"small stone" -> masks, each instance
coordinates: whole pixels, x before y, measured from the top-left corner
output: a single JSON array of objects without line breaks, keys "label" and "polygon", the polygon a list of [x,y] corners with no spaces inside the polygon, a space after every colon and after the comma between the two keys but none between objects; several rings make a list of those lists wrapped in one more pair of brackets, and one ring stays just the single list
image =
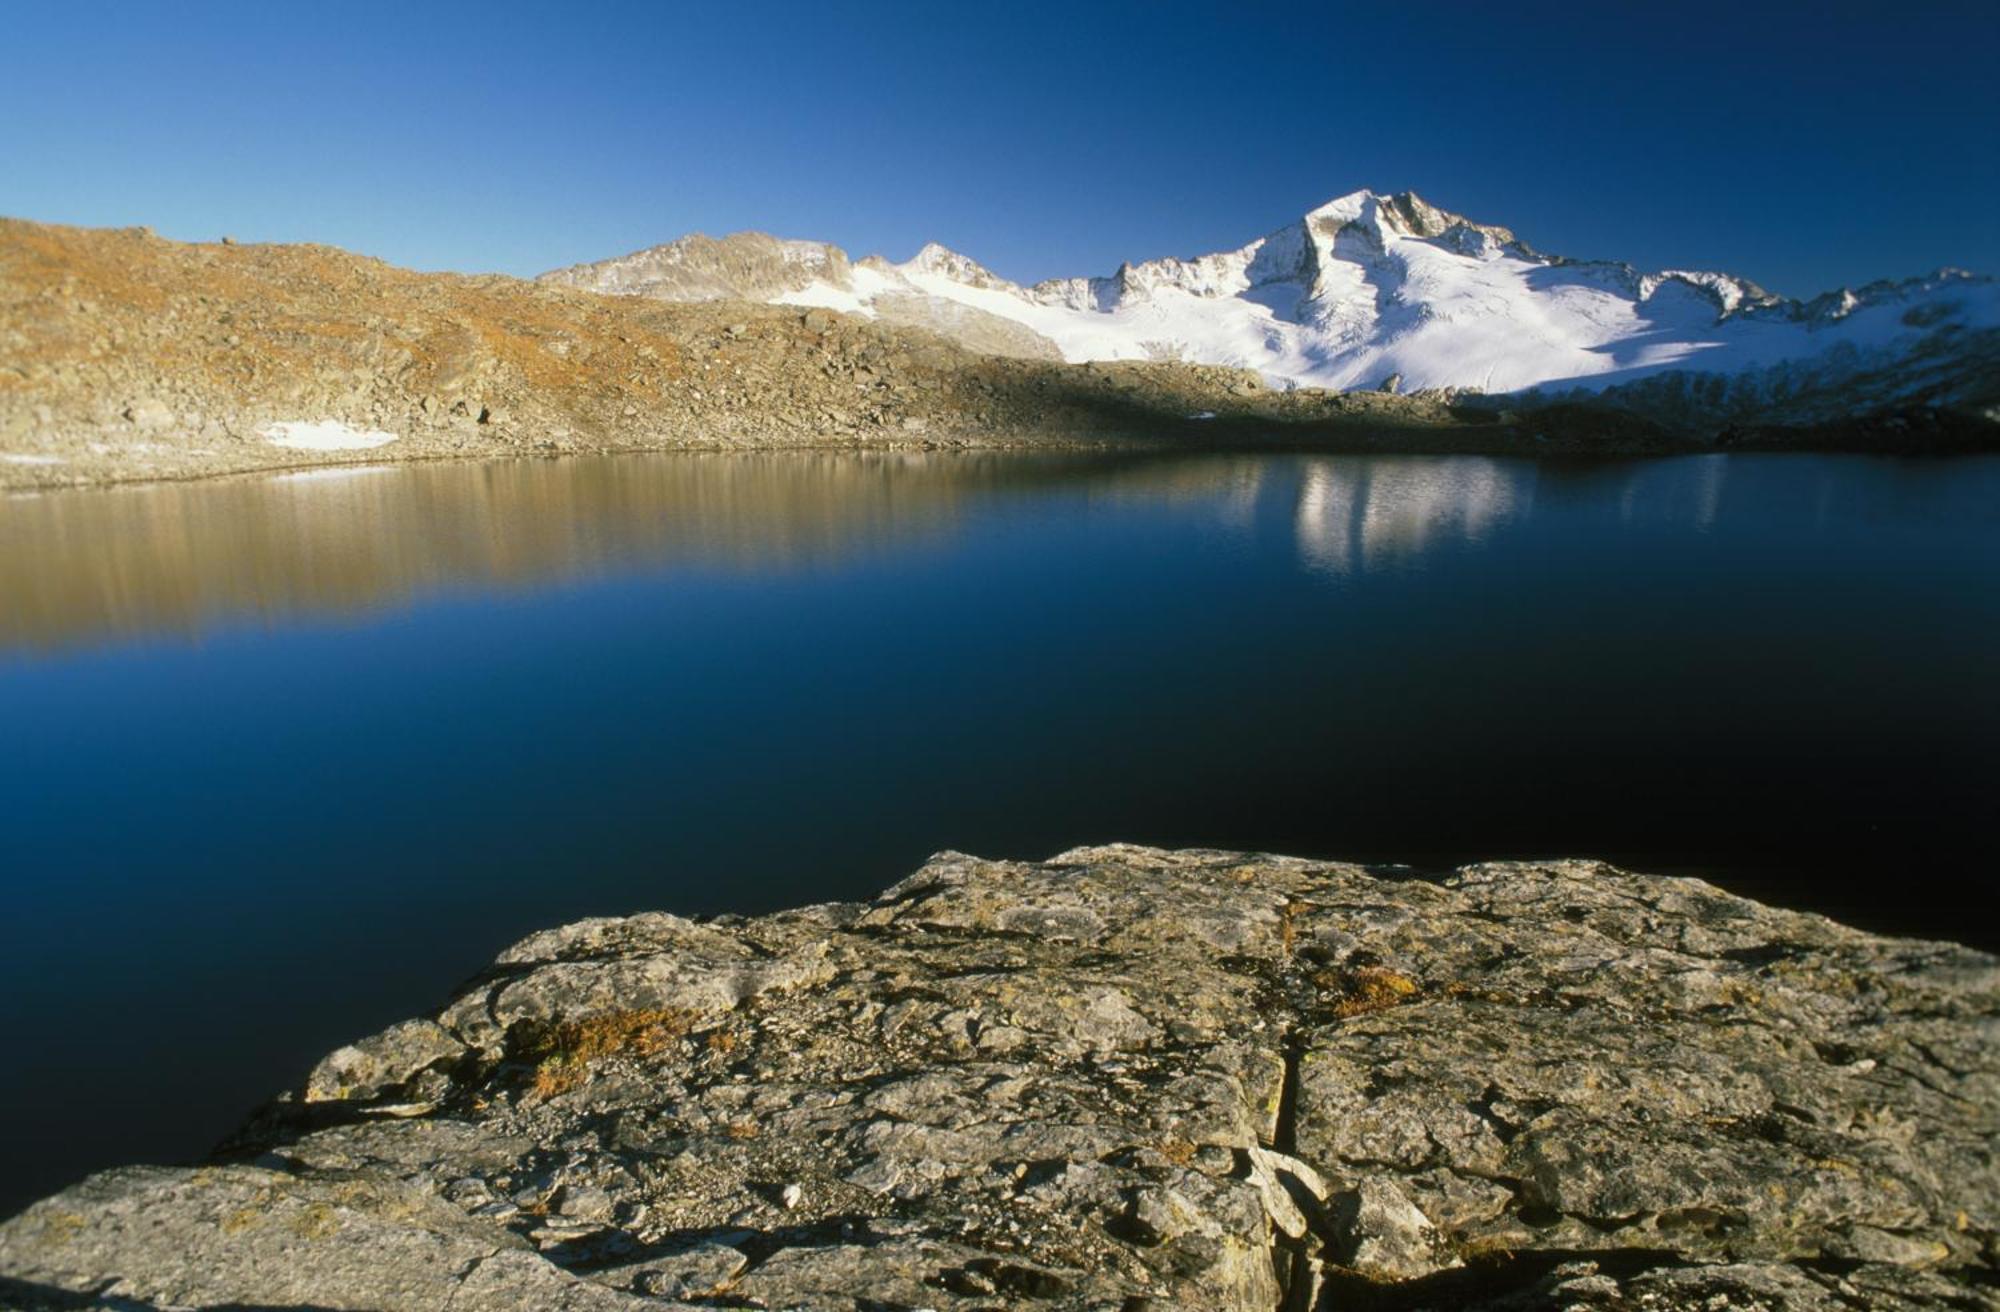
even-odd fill
[{"label": "small stone", "polygon": [[595,1235],[600,1228],[598,1223],[573,1218],[551,1217],[545,1219],[530,1232],[530,1238],[543,1250],[570,1247],[578,1241]]},{"label": "small stone", "polygon": [[1303,1238],[1311,1228],[1312,1218],[1301,1205],[1302,1201],[1316,1211],[1326,1192],[1325,1183],[1312,1168],[1290,1156],[1253,1145],[1246,1150],[1250,1163],[1249,1183],[1257,1189],[1273,1226],[1291,1238]]},{"label": "small stone", "polygon": [[1198,1211],[1188,1199],[1173,1189],[1151,1187],[1139,1191],[1133,1201],[1130,1218],[1134,1238],[1144,1245],[1157,1245],[1170,1242],[1197,1225],[1200,1219]]},{"label": "small stone", "polygon": [[492,1190],[485,1180],[475,1177],[463,1177],[449,1183],[442,1192],[446,1199],[461,1206],[470,1207],[483,1206],[492,1200]]},{"label": "small stone", "polygon": [[465,1046],[432,1020],[404,1021],[357,1043],[336,1050],[317,1065],[308,1077],[303,1095],[308,1103],[355,1099],[372,1099],[400,1086],[431,1065],[463,1054]]},{"label": "small stone", "polygon": [[1373,1280],[1401,1281],[1419,1278],[1460,1264],[1429,1219],[1390,1180],[1371,1178],[1331,1198],[1328,1213],[1332,1257],[1340,1264]]},{"label": "small stone", "polygon": [[875,1158],[863,1164],[847,1174],[846,1179],[849,1183],[876,1193],[889,1194],[901,1181],[902,1175],[898,1165],[886,1158]]},{"label": "small stone", "polygon": [[736,1248],[717,1242],[702,1242],[680,1253],[650,1260],[633,1281],[637,1292],[657,1297],[678,1300],[692,1300],[726,1292],[730,1285],[749,1265],[749,1258]]},{"label": "small stone", "polygon": [[610,1221],[615,1211],[614,1201],[606,1190],[592,1186],[565,1185],[556,1198],[556,1210],[563,1218],[601,1223]]}]

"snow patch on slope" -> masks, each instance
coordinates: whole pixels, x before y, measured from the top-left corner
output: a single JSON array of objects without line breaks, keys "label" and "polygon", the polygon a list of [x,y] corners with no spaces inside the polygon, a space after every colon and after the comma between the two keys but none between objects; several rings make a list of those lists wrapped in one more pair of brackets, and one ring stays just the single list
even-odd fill
[{"label": "snow patch on slope", "polygon": [[275,423],[262,430],[260,435],[273,445],[300,450],[331,451],[376,448],[398,440],[394,434],[377,430],[358,430],[338,421],[287,421]]}]

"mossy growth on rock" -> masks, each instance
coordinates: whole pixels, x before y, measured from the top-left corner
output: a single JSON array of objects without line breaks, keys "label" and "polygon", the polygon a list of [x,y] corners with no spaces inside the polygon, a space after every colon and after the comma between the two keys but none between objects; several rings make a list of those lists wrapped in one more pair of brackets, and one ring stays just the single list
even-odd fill
[{"label": "mossy growth on rock", "polygon": [[645,1008],[603,1012],[556,1023],[529,1023],[521,1026],[517,1050],[522,1057],[534,1064],[534,1093],[541,1098],[553,1097],[584,1084],[596,1064],[618,1056],[647,1057],[660,1055],[688,1034],[700,1017],[694,1012],[677,1008]]},{"label": "mossy growth on rock", "polygon": [[1366,965],[1347,969],[1321,971],[1312,977],[1327,994],[1335,1017],[1348,1018],[1385,1010],[1411,1001],[1421,993],[1422,985],[1409,976],[1385,967]]}]

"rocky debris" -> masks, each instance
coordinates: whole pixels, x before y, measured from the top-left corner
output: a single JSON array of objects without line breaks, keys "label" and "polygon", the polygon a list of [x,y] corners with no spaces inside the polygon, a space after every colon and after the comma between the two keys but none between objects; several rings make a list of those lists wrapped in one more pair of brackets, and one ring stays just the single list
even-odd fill
[{"label": "rocky debris", "polygon": [[1192,1309],[1471,1308],[1823,1309],[1999,1307],[2000,961],[1953,945],[1884,939],[1713,889],[1580,861],[1475,865],[1443,876],[1276,857],[1115,846],[1077,850],[1036,865],[943,854],[872,902],[700,922],[659,914],[587,921],[526,939],[432,1019],[407,1022],[335,1053],[200,1169],[136,1168],[100,1174],[0,1225],[0,1306],[622,1307]]},{"label": "rocky debris", "polygon": [[897,295],[878,295],[870,304],[876,318],[886,324],[935,332],[977,353],[1059,363],[1064,358],[1057,344],[1019,322],[985,310],[940,297],[917,294]]}]

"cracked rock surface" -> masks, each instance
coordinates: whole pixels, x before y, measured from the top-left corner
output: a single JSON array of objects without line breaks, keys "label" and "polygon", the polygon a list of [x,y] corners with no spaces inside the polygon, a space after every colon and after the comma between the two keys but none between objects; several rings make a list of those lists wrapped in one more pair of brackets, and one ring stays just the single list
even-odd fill
[{"label": "cracked rock surface", "polygon": [[524,940],[441,1011],[338,1050],[202,1167],[106,1171],[0,1225],[0,1307],[458,1309],[724,1307],[868,1309],[1756,1308],[1999,1308],[2000,960],[1947,944],[1886,939],[1731,896],[1698,881],[1648,877],[1589,862],[1483,864],[1425,880],[1403,871],[1256,855],[1111,846],[1026,864],[943,854],[875,901],[697,923],[662,913],[584,922]]}]

